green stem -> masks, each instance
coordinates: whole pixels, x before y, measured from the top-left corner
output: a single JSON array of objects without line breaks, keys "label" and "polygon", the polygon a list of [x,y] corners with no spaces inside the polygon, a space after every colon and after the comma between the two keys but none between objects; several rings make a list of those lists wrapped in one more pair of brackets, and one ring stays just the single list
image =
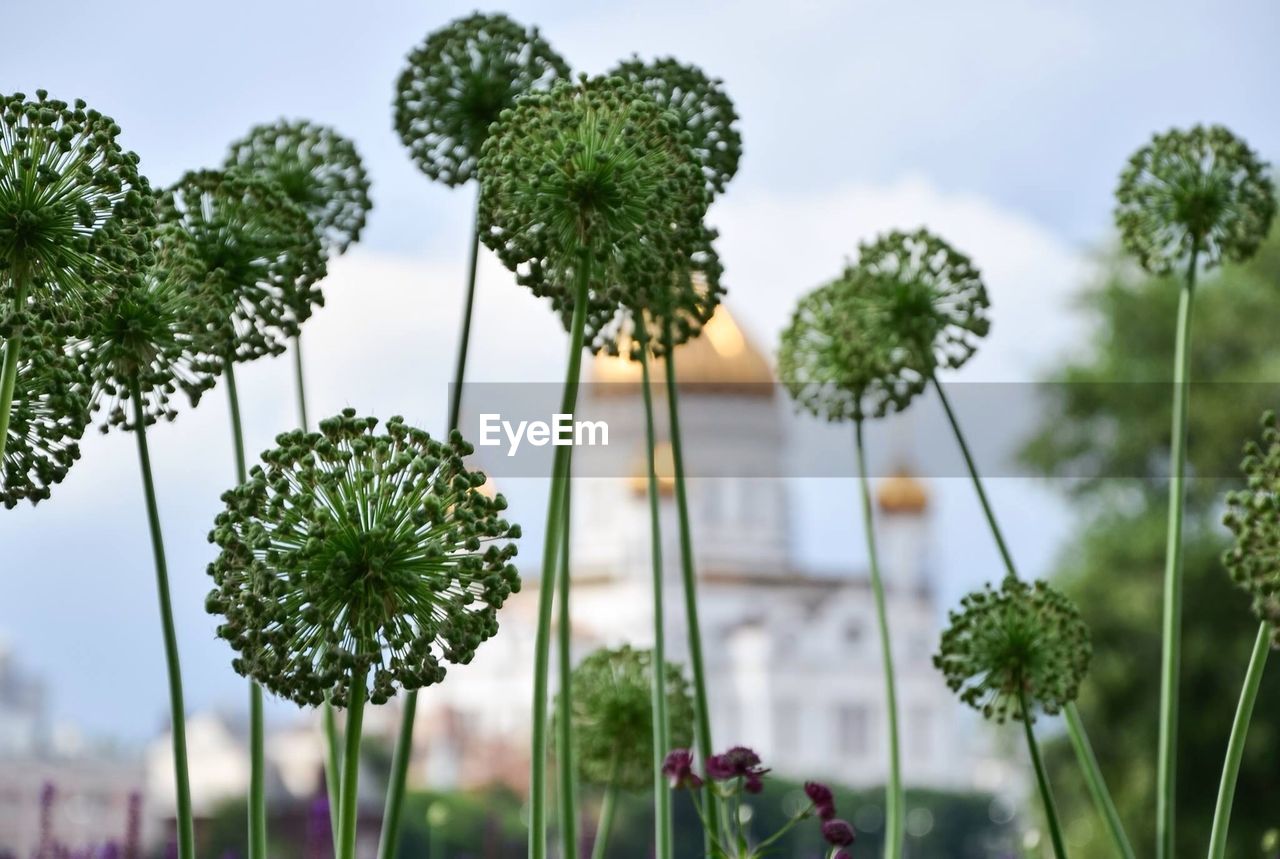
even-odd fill
[{"label": "green stem", "polygon": [[[413,731],[416,715],[418,691],[414,689],[406,693],[396,744],[393,754],[378,854],[379,859],[394,859],[398,848],[403,804],[406,791],[408,768],[412,752]],[[469,275],[458,352],[455,364],[454,381],[450,391],[448,425],[450,433],[458,428],[474,303],[479,244],[478,223],[472,230],[469,264]]]},{"label": "green stem", "polygon": [[[265,745],[262,689],[257,682],[249,679],[250,735],[249,739],[251,766],[248,802],[248,859],[267,859],[267,818],[265,792]],[[225,368],[237,477],[239,484],[247,483],[247,472],[241,415],[234,369],[234,354],[230,352],[226,355]]]},{"label": "green stem", "polygon": [[619,790],[617,782],[617,774],[619,766],[619,755],[615,751],[610,766],[610,776],[605,789],[591,853],[591,859],[604,859],[610,834],[613,826]]},{"label": "green stem", "polygon": [[559,690],[559,716],[557,722],[557,773],[559,784],[559,803],[561,854],[564,858],[578,856],[576,784],[576,771],[573,752],[572,697],[572,621],[570,601],[570,544],[572,483],[566,487],[562,519],[558,590],[557,643]]},{"label": "green stem", "polygon": [[308,413],[305,389],[303,359],[301,345],[301,337],[300,333],[294,337],[294,355],[295,385],[299,414],[300,426],[305,432],[309,427]]},{"label": "green stem", "polygon": [[1180,293],[1175,341],[1173,408],[1171,435],[1172,454],[1163,603],[1159,740],[1157,764],[1157,859],[1173,859],[1175,847],[1176,751],[1177,736],[1182,604],[1182,538],[1185,504],[1184,476],[1185,472],[1189,389],[1189,344],[1199,242],[1193,245],[1185,280]]},{"label": "green stem", "polygon": [[1106,784],[1077,708],[1074,702],[1069,702],[1063,710],[1070,740],[1075,752],[1077,760],[1098,813],[1103,819],[1111,836],[1117,854],[1125,859],[1135,859],[1135,854]]},{"label": "green stem", "polygon": [[[1081,747],[1091,749],[1084,726],[1073,704],[1067,709],[1068,729],[1077,752],[1077,757],[1092,795],[1097,812],[1103,819],[1112,835],[1115,845],[1122,855],[1128,856],[1133,853],[1107,786],[1090,751],[1087,755],[1081,755]],[[1018,573],[987,495],[980,475],[956,416],[942,386],[934,375],[931,379],[963,457],[990,530],[996,542],[1008,575],[1016,579]]]},{"label": "green stem", "polygon": [[340,842],[335,859],[355,859],[358,812],[358,787],[360,764],[360,751],[363,714],[366,696],[366,672],[353,670],[348,695],[345,747],[343,761],[339,824]]},{"label": "green stem", "polygon": [[984,513],[1009,576],[1017,578],[1015,565],[993,511],[978,470],[956,416],[942,386],[935,375],[931,375],[931,379],[961,452]]},{"label": "green stem", "polygon": [[[678,402],[678,388],[675,369],[674,345],[670,319],[665,318],[663,330],[664,364],[666,380],[670,435],[681,562],[682,586],[687,627],[688,646],[695,701],[695,726],[697,745],[704,760],[713,753],[712,735],[698,606],[697,585],[686,487]],[[715,841],[714,834],[718,829],[718,807],[711,799],[709,785],[704,785],[709,827],[706,833],[706,849],[709,854]]]},{"label": "green stem", "polygon": [[657,859],[671,859],[673,852],[671,820],[671,794],[662,775],[663,762],[670,747],[666,684],[664,586],[659,489],[656,465],[656,439],[648,357],[649,341],[643,314],[635,314],[635,321],[642,376],[642,395],[645,417],[653,590],[654,635],[652,667],[652,692],[655,822],[655,839],[657,847]]},{"label": "green stem", "polygon": [[1272,630],[1268,624],[1264,623],[1260,626],[1246,673],[1228,744],[1212,826],[1209,853],[1209,859],[1222,859],[1226,854],[1228,830],[1238,776],[1250,723],[1270,649]]},{"label": "green stem", "polygon": [[179,859],[195,859],[194,828],[191,803],[185,724],[185,709],[180,664],[170,592],[166,557],[151,466],[146,430],[146,415],[139,383],[134,378],[129,386],[134,408],[135,431],[153,553],[169,688],[176,797],[176,815]]},{"label": "green stem", "polygon": [[[561,547],[560,539],[569,466],[568,446],[555,446],[543,551],[535,644],[534,686],[532,707],[529,859],[545,859],[547,852],[547,736],[550,645],[550,633],[558,557]],[[568,361],[560,413],[572,414],[576,406],[581,368],[588,293],[591,275],[589,257],[583,254],[577,267]]]},{"label": "green stem", "polygon": [[[339,841],[338,821],[340,764],[341,756],[336,720],[332,706],[327,697],[322,706],[322,729],[325,742],[325,755],[324,762],[325,780],[333,844],[336,852]],[[309,423],[300,333],[294,336],[294,356],[295,388],[301,430],[309,431]]]},{"label": "green stem", "polygon": [[1038,747],[1032,726],[1032,721],[1025,690],[1020,690],[1021,718],[1040,793],[1042,798],[1047,825],[1057,859],[1066,859],[1067,855],[1064,844],[1055,803],[1045,768]]},{"label": "green stem", "polygon": [[860,418],[855,425],[856,444],[862,500],[864,528],[870,566],[870,577],[875,603],[880,637],[888,720],[889,783],[886,788],[886,834],[884,853],[886,859],[899,859],[902,853],[905,797],[901,774],[898,711],[888,616],[877,548],[871,495],[866,463],[863,422]]},{"label": "green stem", "polygon": [[[5,343],[3,352],[4,356],[3,367],[0,371],[0,466],[2,466],[10,422],[18,369],[18,363],[23,334],[22,327],[19,323]],[[16,316],[25,312],[27,281],[24,268],[14,267],[13,276],[15,286],[13,311]]]}]

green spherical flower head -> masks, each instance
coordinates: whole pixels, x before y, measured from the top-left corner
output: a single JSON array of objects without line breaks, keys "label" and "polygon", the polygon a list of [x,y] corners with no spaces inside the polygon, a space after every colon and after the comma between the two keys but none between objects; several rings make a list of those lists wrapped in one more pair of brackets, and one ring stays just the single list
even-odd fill
[{"label": "green spherical flower head", "polygon": [[944,631],[934,663],[961,700],[995,721],[1033,719],[1036,708],[1052,716],[1077,697],[1078,687],[1086,675],[1091,657],[1090,633],[1072,602],[1042,581],[1029,584],[1008,576],[997,591],[989,585],[963,598],[960,611],[950,613],[950,626]]},{"label": "green spherical flower head", "polygon": [[40,89],[34,102],[22,94],[0,95],[0,306],[29,302],[37,313],[70,321],[105,291],[117,275],[136,269],[136,257],[147,252],[149,227],[154,223],[154,200],[147,181],[138,171],[138,157],[118,145],[119,126],[78,99],[73,105],[51,99]]},{"label": "green spherical flower head", "polygon": [[400,688],[415,689],[443,680],[446,662],[468,663],[479,645],[497,631],[496,611],[520,583],[511,559],[520,530],[500,517],[506,501],[480,491],[485,475],[468,470],[462,461],[473,449],[457,434],[446,444],[394,417],[376,434],[377,421],[348,411],[322,422],[318,434],[295,431],[281,435],[246,483],[224,494],[225,511],[218,515],[210,538],[222,551],[208,569],[216,585],[207,598],[207,609],[226,618],[217,631],[238,652],[233,668],[301,705],[347,704],[351,676],[369,676],[369,701],[382,704]]},{"label": "green spherical flower head", "polygon": [[841,276],[804,296],[798,303],[789,326],[783,331],[778,356],[778,375],[797,405],[809,412],[830,421],[860,420],[879,416],[904,409],[924,387],[925,377],[904,367],[900,358],[910,350],[898,340],[899,333],[888,324],[889,320],[868,281],[869,276],[859,268],[848,267]]},{"label": "green spherical flower head", "polygon": [[280,354],[323,298],[316,284],[327,272],[324,254],[309,217],[276,183],[238,171],[197,171],[186,174],[159,199],[161,221],[183,232],[198,271],[192,279],[198,298],[215,297],[222,311],[210,348],[238,362]]},{"label": "green spherical flower head", "polygon": [[[625,647],[598,650],[587,657],[573,672],[571,716],[574,728],[575,755],[583,780],[603,787],[613,783],[623,790],[639,790],[652,786],[654,775],[652,712],[653,657],[651,651]],[[688,747],[692,742],[694,710],[688,683],[678,665],[667,663],[665,670],[671,741],[675,747]]]},{"label": "green spherical flower head", "polygon": [[[722,281],[723,267],[713,243],[718,236],[716,231],[699,223],[692,244],[692,251],[684,268],[673,272],[665,288],[637,295],[620,284],[611,291],[591,292],[585,327],[585,344],[592,352],[616,355],[625,354],[632,360],[638,360],[640,347],[636,321],[642,314],[650,353],[658,357],[665,355],[664,327],[669,321],[671,346],[676,347],[698,336],[721,302],[726,291]],[[567,331],[571,324],[573,305],[562,300],[568,295],[557,295],[553,300]],[[628,303],[621,305],[610,302],[606,296],[622,296]],[[644,273],[626,277],[627,282],[644,281]]]},{"label": "green spherical flower head", "polygon": [[223,368],[223,355],[210,349],[215,339],[211,335],[225,322],[218,295],[204,294],[211,288],[201,280],[204,270],[185,232],[170,224],[157,231],[156,262],[148,270],[113,292],[103,308],[91,317],[81,354],[93,384],[93,410],[103,412],[102,432],[114,426],[129,430],[136,429],[136,417],[131,400],[135,386],[142,401],[145,424],[150,425],[161,419],[173,420],[177,413],[171,398],[181,390],[194,408],[203,393],[213,387]]},{"label": "green spherical flower head", "polygon": [[1245,143],[1222,126],[1196,126],[1186,130],[1175,129],[1154,136],[1150,143],[1135,153],[1120,176],[1115,217],[1124,245],[1148,271],[1159,274],[1174,270],[1197,251],[1199,261],[1208,267],[1227,261],[1242,261],[1252,256],[1268,232],[1276,210],[1275,190],[1266,165]]},{"label": "green spherical flower head", "polygon": [[548,87],[552,81],[569,76],[569,67],[534,28],[526,29],[504,15],[474,13],[429,34],[425,41],[411,52],[397,83],[394,110],[394,127],[419,169],[429,177],[453,187],[467,182],[476,174],[478,161],[492,123],[526,91]]},{"label": "green spherical flower head", "polygon": [[634,57],[617,66],[610,74],[640,84],[655,101],[675,113],[683,127],[689,132],[691,143],[703,173],[709,196],[721,193],[737,171],[742,150],[741,136],[735,125],[738,118],[732,102],[724,90],[723,81],[710,78],[696,66],[682,64],[672,58],[661,58],[647,64]]},{"label": "green spherical flower head", "polygon": [[308,122],[281,120],[275,123],[256,126],[242,139],[233,143],[225,167],[229,169],[239,169],[262,175],[278,184],[295,204],[302,208],[311,218],[326,254],[341,255],[359,236],[372,205],[369,195],[370,184],[362,161],[353,143],[329,127]]},{"label": "green spherical flower head", "polygon": [[11,416],[0,474],[0,499],[6,508],[12,508],[23,499],[35,504],[50,497],[51,487],[62,481],[80,454],[78,443],[89,421],[88,386],[75,359],[67,350],[67,338],[51,323],[33,319],[27,326],[19,361]]},{"label": "green spherical flower head", "polygon": [[905,347],[898,356],[899,372],[929,377],[937,368],[959,368],[976,352],[977,342],[989,332],[990,324],[987,314],[989,302],[981,275],[968,257],[937,236],[923,229],[912,232],[892,231],[859,248],[857,267],[866,275],[887,327]]},{"label": "green spherical flower head", "polygon": [[661,108],[637,86],[616,78],[583,79],[576,83],[560,82],[548,92],[531,92],[504,114],[485,143],[480,163],[481,189],[479,220],[481,238],[518,277],[538,295],[550,297],[556,310],[571,309],[574,272],[582,265],[590,266],[592,307],[646,307],[672,285],[674,277],[686,273],[698,241],[707,199],[698,165],[674,114]]},{"label": "green spherical flower head", "polygon": [[1273,647],[1280,648],[1280,428],[1274,411],[1263,415],[1261,442],[1247,442],[1241,467],[1246,480],[1246,489],[1228,493],[1225,522],[1235,536],[1235,544],[1225,553],[1224,562],[1232,577],[1252,598],[1253,609],[1260,621],[1271,626]]}]

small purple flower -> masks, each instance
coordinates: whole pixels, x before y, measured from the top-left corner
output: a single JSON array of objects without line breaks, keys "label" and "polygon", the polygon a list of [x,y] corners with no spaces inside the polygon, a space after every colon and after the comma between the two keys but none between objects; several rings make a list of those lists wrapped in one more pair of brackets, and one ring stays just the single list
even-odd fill
[{"label": "small purple flower", "polygon": [[770,771],[760,766],[761,761],[758,755],[749,748],[737,746],[720,755],[714,755],[708,758],[706,763],[708,778],[719,781],[725,781],[736,778],[746,778],[748,792],[758,793],[762,786],[761,776]]},{"label": "small purple flower", "polygon": [[813,781],[805,783],[804,788],[805,793],[814,805],[819,818],[825,821],[835,817],[836,811],[833,793],[827,785]]},{"label": "small purple flower", "polygon": [[673,790],[687,787],[696,789],[701,787],[703,783],[700,777],[692,771],[693,759],[693,753],[688,749],[675,749],[668,753],[663,763],[662,770],[663,775],[667,777]]},{"label": "small purple flower", "polygon": [[824,838],[828,843],[840,847],[848,846],[854,843],[856,835],[852,825],[841,819],[832,819],[824,822],[821,827],[821,831]]}]

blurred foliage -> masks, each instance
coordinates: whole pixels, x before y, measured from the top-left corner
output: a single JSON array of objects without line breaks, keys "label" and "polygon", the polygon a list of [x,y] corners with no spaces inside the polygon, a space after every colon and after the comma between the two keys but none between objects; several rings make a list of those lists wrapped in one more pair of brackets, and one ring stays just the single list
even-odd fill
[{"label": "blurred foliage", "polygon": [[[1093,337],[1055,377],[1055,400],[1023,454],[1028,464],[1046,476],[1078,478],[1064,484],[1082,515],[1081,530],[1062,555],[1059,582],[1078,604],[1092,630],[1095,657],[1078,705],[1138,855],[1153,855],[1161,612],[1170,422],[1170,380],[1178,288],[1175,280],[1147,277],[1119,262],[1106,264],[1101,282],[1086,292],[1082,301],[1097,323]],[[1189,448],[1192,467],[1186,525],[1184,620],[1176,808],[1180,857],[1204,856],[1230,726],[1257,626],[1245,596],[1231,582],[1219,559],[1229,537],[1219,522],[1223,491],[1237,485],[1242,444],[1255,435],[1260,412],[1280,404],[1280,231],[1275,231],[1252,262],[1213,273],[1197,291],[1193,324]],[[1280,823],[1280,671],[1271,665],[1257,703],[1235,802],[1229,856],[1264,857],[1263,838]],[[1109,849],[1065,739],[1048,751],[1054,782],[1068,827],[1068,840],[1084,855],[1106,855]]]}]

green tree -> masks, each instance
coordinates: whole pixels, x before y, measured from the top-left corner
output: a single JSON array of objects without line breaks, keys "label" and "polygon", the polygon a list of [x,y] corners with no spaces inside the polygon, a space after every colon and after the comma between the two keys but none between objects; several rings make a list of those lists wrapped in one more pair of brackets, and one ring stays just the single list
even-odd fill
[{"label": "green tree", "polygon": [[[1061,556],[1059,582],[1078,604],[1093,632],[1095,661],[1078,703],[1138,855],[1152,855],[1155,839],[1155,767],[1160,650],[1160,612],[1170,409],[1168,372],[1174,344],[1170,334],[1179,294],[1174,279],[1146,277],[1121,262],[1110,262],[1101,280],[1083,295],[1083,306],[1096,318],[1093,336],[1074,359],[1053,377],[1042,427],[1024,449],[1024,459],[1038,474],[1076,478],[1062,483],[1081,513],[1081,531]],[[1261,411],[1280,405],[1280,231],[1276,231],[1250,263],[1216,270],[1199,288],[1191,349],[1192,374],[1188,498],[1185,541],[1185,599],[1177,808],[1181,856],[1204,856],[1228,733],[1257,624],[1245,596],[1231,582],[1219,559],[1229,537],[1220,524],[1223,491],[1237,485],[1242,444],[1254,435]],[[1231,832],[1231,857],[1262,857],[1264,833],[1280,824],[1280,670],[1264,677],[1240,777]],[[1106,851],[1105,834],[1094,814],[1065,739],[1048,755],[1072,840],[1089,856]]]}]

